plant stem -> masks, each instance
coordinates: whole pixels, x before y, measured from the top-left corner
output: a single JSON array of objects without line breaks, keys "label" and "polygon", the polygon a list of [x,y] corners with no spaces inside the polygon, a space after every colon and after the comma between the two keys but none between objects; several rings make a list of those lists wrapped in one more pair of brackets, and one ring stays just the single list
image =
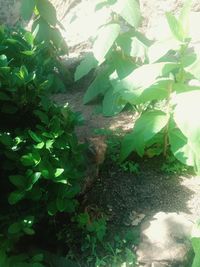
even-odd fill
[{"label": "plant stem", "polygon": [[[164,131],[164,143],[163,156],[166,157],[167,155],[168,141],[168,137],[169,123],[169,119],[168,121]],[[166,112],[169,117],[170,117],[170,111],[171,107],[170,102],[171,98],[172,86],[173,82],[170,82],[168,89],[168,96],[166,105],[167,109]]]}]

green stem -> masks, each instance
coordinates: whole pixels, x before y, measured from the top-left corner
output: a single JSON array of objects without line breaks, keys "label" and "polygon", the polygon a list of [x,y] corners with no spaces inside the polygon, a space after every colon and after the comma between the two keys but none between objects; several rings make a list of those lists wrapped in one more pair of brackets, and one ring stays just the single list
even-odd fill
[{"label": "green stem", "polygon": [[[167,155],[167,151],[169,140],[168,142],[168,137],[169,123],[169,119],[166,126],[165,125],[164,136],[164,143],[163,156],[166,157]],[[166,112],[169,117],[170,117],[171,106],[170,102],[171,98],[172,88],[173,82],[170,82],[168,89],[168,96],[166,105],[167,109]]]}]

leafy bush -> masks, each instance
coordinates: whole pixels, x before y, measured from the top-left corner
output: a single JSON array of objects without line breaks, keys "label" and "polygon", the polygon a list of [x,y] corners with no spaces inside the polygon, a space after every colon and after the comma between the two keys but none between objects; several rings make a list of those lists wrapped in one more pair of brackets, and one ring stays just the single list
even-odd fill
[{"label": "leafy bush", "polygon": [[[54,70],[57,64],[56,57],[51,58],[49,52],[56,55],[57,49],[50,44],[35,41],[35,34],[22,30],[13,30],[0,26],[0,75],[1,79],[0,88],[0,168],[1,172],[0,191],[1,214],[0,221],[0,237],[1,241],[0,250],[0,266],[42,266],[43,258],[39,256],[24,254],[30,246],[30,242],[34,246],[35,239],[48,239],[52,229],[52,223],[58,215],[62,213],[67,223],[75,212],[78,205],[76,197],[79,192],[84,169],[83,146],[79,144],[74,132],[74,127],[79,121],[77,115],[71,112],[68,106],[60,107],[54,104],[49,97],[49,92],[53,86],[52,80],[57,79],[57,74]],[[57,234],[53,234],[52,238],[45,244],[52,243]]]},{"label": "leafy bush", "polygon": [[122,144],[121,157],[123,161],[132,151],[136,151],[141,157],[149,148],[154,155],[162,153],[166,156],[169,148],[176,158],[184,164],[194,167],[196,171],[200,172],[199,147],[198,139],[200,126],[198,122],[199,105],[200,97],[199,86],[192,85],[190,81],[197,83],[199,78],[197,69],[199,65],[198,53],[191,46],[191,40],[187,26],[189,22],[189,13],[191,1],[186,1],[185,5],[178,19],[170,13],[166,14],[167,21],[171,32],[171,37],[167,40],[155,42],[148,50],[149,64],[146,64],[135,70],[129,75],[119,82],[118,88],[122,91],[132,104],[141,105],[145,108],[136,122],[132,132],[125,137]]},{"label": "leafy bush", "polygon": [[118,81],[124,78],[136,68],[140,66],[142,62],[146,62],[146,51],[151,42],[137,30],[141,20],[140,8],[138,0],[118,0],[112,1],[108,0],[106,1],[97,1],[96,12],[99,12],[100,9],[107,9],[110,15],[106,21],[102,21],[102,24],[94,40],[93,49],[93,53],[87,55],[76,69],[75,76],[76,81],[89,73],[92,69],[96,68],[96,76],[95,78],[88,88],[84,97],[84,103],[86,104],[92,101],[98,97],[103,96],[102,110],[105,116],[111,116],[117,114],[124,108],[128,101],[122,101],[121,92],[116,88],[118,85]]},{"label": "leafy bush", "polygon": [[[23,53],[27,56],[37,57],[37,60],[40,61],[40,67],[37,63],[38,68],[38,72],[45,77],[48,77],[49,84],[51,84],[50,91],[54,93],[54,92],[65,91],[67,86],[71,85],[72,82],[72,78],[70,73],[67,69],[63,67],[60,57],[68,54],[68,47],[60,31],[63,27],[57,19],[56,10],[55,8],[49,0],[44,0],[40,1],[36,0],[23,0],[21,4],[21,15],[24,20],[29,21],[32,17],[32,27],[33,37],[28,34],[26,34],[25,38],[29,45],[29,46],[24,49]],[[33,62],[34,67],[35,62]]]},{"label": "leafy bush", "polygon": [[[139,23],[139,5],[138,1],[126,1],[117,0],[113,1],[101,1],[97,8],[109,7],[111,11],[111,19],[104,24],[100,29],[94,44],[93,51],[93,55],[89,55],[77,68],[75,78],[79,79],[93,68],[98,66],[97,72],[97,76],[86,92],[84,102],[88,103],[99,95],[103,96],[103,114],[107,116],[114,115],[121,111],[127,103],[135,107],[140,113],[131,133],[127,134],[122,143],[122,147],[120,157],[121,161],[125,160],[133,150],[141,156],[148,155],[151,157],[163,153],[165,157],[170,149],[176,158],[184,164],[194,167],[196,171],[200,172],[199,143],[199,133],[200,125],[198,122],[200,95],[198,81],[199,83],[199,62],[198,49],[192,47],[192,42],[189,30],[189,13],[191,4],[190,0],[186,1],[178,19],[171,13],[166,13],[166,19],[171,32],[170,36],[163,40],[156,41],[152,43],[145,39],[136,29]],[[129,25],[128,30],[124,32],[120,31],[120,24],[124,19]]]}]

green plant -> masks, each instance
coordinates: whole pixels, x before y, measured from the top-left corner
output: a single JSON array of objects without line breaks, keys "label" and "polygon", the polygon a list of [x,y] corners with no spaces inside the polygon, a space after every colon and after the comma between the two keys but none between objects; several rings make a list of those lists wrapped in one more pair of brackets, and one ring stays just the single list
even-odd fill
[{"label": "green plant", "polygon": [[119,164],[120,167],[125,171],[127,171],[133,174],[135,173],[138,174],[139,172],[139,166],[138,164],[131,161],[126,161],[124,162]]},{"label": "green plant", "polygon": [[97,14],[101,8],[108,9],[110,15],[108,20],[102,22],[96,37],[94,38],[93,51],[92,53],[87,55],[76,69],[75,76],[76,81],[89,73],[92,69],[96,69],[96,75],[86,92],[83,101],[86,104],[94,100],[99,96],[103,96],[102,111],[105,116],[111,116],[120,112],[128,102],[124,99],[122,99],[120,91],[117,88],[119,79],[122,79],[143,63],[146,62],[146,54],[147,48],[150,44],[150,41],[145,38],[141,33],[137,31],[141,19],[139,1],[137,0],[114,0],[112,1],[108,0],[104,1],[100,1],[97,1],[96,10]]},{"label": "green plant", "polygon": [[[72,80],[71,73],[67,70],[66,66],[64,67],[61,60],[61,56],[68,55],[68,48],[66,43],[60,31],[61,28],[63,28],[59,21],[57,20],[56,9],[49,0],[27,0],[29,1],[23,0],[21,4],[21,15],[24,20],[28,21],[33,17],[32,28],[32,34],[26,32],[26,34],[22,33],[26,43],[22,42],[21,38],[18,40],[21,44],[23,51],[19,51],[28,57],[33,61],[32,65],[35,66],[35,60],[41,63],[37,65],[37,70],[38,74],[45,78],[48,77],[49,86],[49,90],[54,93],[61,91],[61,92],[65,91],[67,87],[71,84]],[[18,62],[18,56],[17,58],[15,54],[15,58]]]},{"label": "green plant", "polygon": [[[40,64],[49,58],[47,44],[35,42],[35,34],[19,29],[9,29],[0,25],[0,122],[0,168],[1,172],[0,191],[0,200],[2,204],[0,220],[0,249],[2,266],[30,266],[41,267],[47,261],[39,260],[33,253],[29,253],[29,250],[39,236],[46,241],[46,247],[40,247],[40,242],[36,243],[37,249],[48,249],[48,243],[52,242],[48,235],[50,231],[54,232],[53,220],[62,227],[63,222],[57,219],[58,214],[63,214],[67,223],[78,208],[78,202],[76,198],[81,189],[81,182],[85,168],[84,154],[84,145],[79,144],[74,131],[74,127],[79,121],[79,117],[70,111],[69,106],[59,107],[49,97],[49,91],[52,85],[50,77],[56,76],[52,68],[56,66],[56,57],[50,58],[51,63]],[[51,51],[56,53],[56,48],[51,45]]]},{"label": "green plant", "polygon": [[156,155],[162,153],[166,156],[169,148],[176,158],[184,164],[194,167],[196,171],[200,172],[199,147],[198,139],[200,126],[198,122],[199,105],[200,95],[199,86],[194,86],[190,84],[191,79],[198,81],[197,69],[199,65],[199,61],[198,54],[193,51],[191,51],[190,37],[187,25],[189,20],[189,13],[191,1],[186,1],[185,5],[178,19],[170,13],[166,14],[167,21],[171,32],[171,38],[162,42],[160,41],[156,42],[149,48],[148,55],[150,62],[136,69],[129,75],[119,82],[117,88],[121,91],[121,95],[130,101],[133,105],[146,105],[134,126],[133,130],[130,134],[126,135],[122,143],[121,156],[121,162],[133,151],[136,151],[140,156],[144,155],[146,149],[151,148]]},{"label": "green plant", "polygon": [[199,228],[199,220],[194,227],[192,236],[191,240],[193,249],[195,255],[194,256],[193,262],[191,267],[195,267],[199,266],[200,262],[200,245]]},{"label": "green plant", "polygon": [[167,155],[167,156],[164,163],[162,165],[161,170],[166,173],[169,174],[178,174],[187,173],[192,170],[190,169],[192,168],[190,168],[179,161],[172,155]]}]

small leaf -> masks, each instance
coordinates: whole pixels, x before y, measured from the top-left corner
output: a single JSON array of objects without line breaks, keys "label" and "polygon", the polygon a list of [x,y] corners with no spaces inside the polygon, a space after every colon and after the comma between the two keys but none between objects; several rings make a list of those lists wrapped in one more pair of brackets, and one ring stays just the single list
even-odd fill
[{"label": "small leaf", "polygon": [[28,154],[21,157],[21,161],[24,166],[31,166],[39,164],[40,160],[41,160],[40,156],[36,150],[32,153],[28,153]]},{"label": "small leaf", "polygon": [[37,134],[30,130],[28,130],[28,132],[31,137],[35,142],[40,143],[42,142],[42,140]]},{"label": "small leaf", "polygon": [[18,202],[24,197],[24,193],[23,193],[19,191],[14,191],[16,192],[13,192],[9,195],[8,200],[9,204],[12,205],[16,204]]},{"label": "small leaf", "polygon": [[57,168],[55,171],[54,175],[56,178],[60,176],[64,171],[64,169],[62,168]]},{"label": "small leaf", "polygon": [[27,228],[23,228],[24,233],[28,235],[34,235],[35,233],[35,231],[31,228],[25,227]]},{"label": "small leaf", "polygon": [[32,258],[32,261],[37,262],[42,262],[44,259],[44,255],[42,254],[36,254],[38,255],[34,255]]}]

